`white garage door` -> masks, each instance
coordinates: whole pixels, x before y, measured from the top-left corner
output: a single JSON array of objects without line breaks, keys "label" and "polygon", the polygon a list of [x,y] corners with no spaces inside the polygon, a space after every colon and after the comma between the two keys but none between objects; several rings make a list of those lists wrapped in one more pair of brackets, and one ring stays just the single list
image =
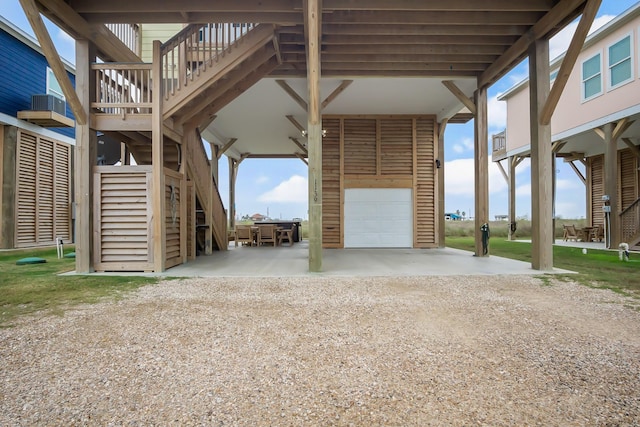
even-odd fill
[{"label": "white garage door", "polygon": [[344,219],[344,248],[407,248],[413,246],[413,218],[412,189],[345,189]]}]

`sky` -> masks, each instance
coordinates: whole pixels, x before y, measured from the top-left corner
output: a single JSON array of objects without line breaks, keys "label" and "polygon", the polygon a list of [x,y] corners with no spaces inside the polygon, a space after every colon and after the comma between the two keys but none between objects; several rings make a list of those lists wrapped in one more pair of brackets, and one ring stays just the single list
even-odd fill
[{"label": "sky", "polygon": [[[236,212],[238,218],[259,213],[275,219],[308,218],[307,181],[307,166],[299,159],[245,159],[239,167],[236,185]],[[474,137],[473,120],[466,124],[448,124],[445,133],[445,212],[462,212],[469,218],[474,216],[474,171],[473,148]],[[586,217],[586,188],[567,164],[558,160],[556,170],[556,184],[557,192],[555,210],[557,217],[576,219]],[[501,132],[506,126],[506,103],[497,99],[499,95],[528,76],[527,62],[525,60],[488,89],[488,118],[489,140],[491,145],[491,135]],[[489,161],[489,220],[495,216],[508,214],[508,191],[507,184],[498,167]],[[531,172],[528,159],[520,164],[516,170],[516,217],[521,218],[530,218],[531,194],[530,176]],[[638,2],[637,0],[603,0],[591,31],[603,25]],[[26,18],[18,0],[2,0],[0,15],[32,36],[33,32]],[[71,63],[75,62],[75,44],[72,38],[45,19],[46,24],[60,55]],[[555,58],[566,50],[577,25],[576,20],[550,41],[550,59]],[[228,207],[228,160],[223,156],[219,164],[219,190],[224,204]]]}]

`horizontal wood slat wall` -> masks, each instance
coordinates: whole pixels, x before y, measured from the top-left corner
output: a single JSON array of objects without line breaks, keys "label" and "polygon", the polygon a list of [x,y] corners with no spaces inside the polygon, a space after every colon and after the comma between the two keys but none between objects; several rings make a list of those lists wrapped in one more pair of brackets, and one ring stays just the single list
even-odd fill
[{"label": "horizontal wood slat wall", "polygon": [[435,116],[384,115],[378,116],[344,116],[324,115],[322,128],[327,131],[323,141],[323,247],[344,247],[343,213],[344,209],[344,190],[348,188],[411,188],[413,192],[414,214],[414,247],[436,247],[437,203],[435,199],[437,180],[435,169],[436,148],[435,144]]},{"label": "horizontal wood slat wall", "polygon": [[71,242],[71,214],[70,209],[71,195],[71,146],[67,144],[24,131],[19,129],[17,141],[16,180],[15,248],[23,247],[53,245],[58,237],[67,242]]},{"label": "horizontal wood slat wall", "polygon": [[153,271],[154,267],[152,249],[153,229],[151,225],[152,213],[151,195],[152,175],[151,166],[95,166],[94,172],[94,264],[96,271]]},{"label": "horizontal wood slat wall", "polygon": [[629,206],[639,198],[638,189],[638,162],[636,157],[630,149],[625,149],[618,152],[619,170],[619,180],[620,184],[619,189],[620,193],[618,198],[619,202],[619,211],[621,211]]}]

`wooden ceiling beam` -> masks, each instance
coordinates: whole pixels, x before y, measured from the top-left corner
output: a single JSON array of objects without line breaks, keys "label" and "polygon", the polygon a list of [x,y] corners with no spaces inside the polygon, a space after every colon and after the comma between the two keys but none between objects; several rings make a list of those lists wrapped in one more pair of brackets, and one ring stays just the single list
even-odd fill
[{"label": "wooden ceiling beam", "polygon": [[386,70],[409,71],[415,70],[416,71],[422,70],[427,71],[452,71],[457,70],[482,72],[490,63],[420,63],[416,62],[404,63],[396,63],[384,62],[380,63],[370,62],[330,62],[328,63],[323,63],[323,70],[378,70],[382,71]]},{"label": "wooden ceiling beam", "polygon": [[[294,0],[217,0],[213,2],[209,0],[190,0],[187,8],[183,0],[162,0],[161,9],[168,12],[181,12],[188,9],[189,13],[194,12],[287,12],[298,9],[302,10],[298,1]],[[93,0],[69,0],[69,5],[82,14],[111,13],[122,11],[129,13],[143,13],[158,8],[158,0],[110,0],[106,2],[97,2]]]},{"label": "wooden ceiling beam", "polygon": [[[413,62],[422,63],[432,63],[436,62],[453,63],[491,63],[498,58],[498,55],[467,55],[459,54],[444,55],[418,54],[414,55],[404,54],[391,54],[387,55],[375,54],[323,54],[322,59],[323,64],[334,62],[338,63],[347,61],[352,62],[372,62],[381,63],[385,62],[394,63],[409,63]],[[283,56],[283,63],[292,62],[305,63],[305,56],[302,54],[289,53]]]},{"label": "wooden ceiling beam", "polygon": [[[376,24],[397,24],[466,25],[484,22],[494,25],[535,25],[544,12],[538,11],[506,12],[498,11],[452,11],[448,10],[440,11],[408,11],[395,9],[383,11],[369,10],[359,11],[349,10],[326,13],[322,18],[327,24],[348,23],[361,24],[365,23]],[[482,2],[483,5],[488,2]]]},{"label": "wooden ceiling beam", "polygon": [[[453,76],[451,71],[431,70],[424,71],[422,70],[372,70],[323,70],[323,77],[339,78],[372,77],[419,77],[424,78],[428,77],[443,78],[458,78],[469,77],[478,78],[480,73],[476,71],[466,71],[464,70],[454,71]],[[280,78],[291,77],[304,77],[306,74],[306,69],[303,63],[302,68],[279,68],[270,73],[270,77]]]},{"label": "wooden ceiling beam", "polygon": [[[486,55],[502,55],[507,47],[501,46],[463,45],[382,45],[366,44],[368,45],[339,45],[323,46],[322,55],[329,54],[377,54],[381,55],[388,54],[405,54],[409,55],[418,54],[430,54],[434,55],[447,54]],[[304,46],[294,45],[281,45],[281,51],[283,54],[294,53],[303,53]]]},{"label": "wooden ceiling beam", "polygon": [[291,25],[298,25],[302,24],[302,14],[299,12],[268,12],[264,13],[256,12],[194,12],[190,11],[186,15],[179,11],[171,12],[159,11],[157,6],[146,12],[125,13],[121,12],[90,14],[83,14],[88,23],[184,23],[223,22],[233,23],[234,22],[249,22],[270,24]]},{"label": "wooden ceiling beam", "polygon": [[[509,45],[513,43],[517,40],[517,36],[496,36],[474,35],[441,35],[437,36],[411,35],[392,35],[364,34],[362,35],[351,35],[347,38],[342,35],[324,35],[322,42],[323,46],[332,45],[360,45],[377,44],[394,45],[398,44],[407,45],[444,44],[479,45]],[[304,38],[302,34],[281,34],[279,41],[281,45],[296,44],[304,45]]]},{"label": "wooden ceiling beam", "polygon": [[527,49],[532,42],[543,37],[547,37],[560,30],[560,25],[564,22],[583,6],[586,0],[565,0],[560,2],[537,22],[524,34],[495,62],[480,76],[478,83],[478,87],[483,87],[488,86],[497,80],[505,74],[515,65],[527,55]]},{"label": "wooden ceiling beam", "polygon": [[[326,24],[322,27],[324,36],[333,35],[378,35],[383,36],[395,35],[440,36],[455,35],[459,36],[466,35],[519,36],[526,32],[528,27],[523,25],[494,25],[490,22],[485,25],[479,25],[475,24],[450,26],[440,25],[400,24],[395,25],[373,24]],[[302,33],[302,28],[298,26],[282,27],[282,33]]]}]

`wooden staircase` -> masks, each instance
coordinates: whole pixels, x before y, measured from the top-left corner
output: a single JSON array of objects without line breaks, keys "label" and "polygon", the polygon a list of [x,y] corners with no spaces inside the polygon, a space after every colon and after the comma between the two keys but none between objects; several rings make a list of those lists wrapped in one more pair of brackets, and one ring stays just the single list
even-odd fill
[{"label": "wooden staircase", "polygon": [[[199,228],[205,230],[204,244],[207,252],[212,249],[226,250],[228,246],[227,217],[218,189],[211,173],[211,168],[198,127],[208,125],[213,115],[279,65],[274,27],[270,25],[242,24],[192,24],[161,46],[164,135],[164,167],[176,171],[184,164],[187,179],[193,182],[200,219]],[[124,142],[138,165],[150,165],[152,160],[150,124],[152,103],[150,64],[128,64],[110,63],[93,65],[99,87],[98,99],[93,105],[96,115],[105,126],[105,132]],[[129,126],[118,129],[118,122],[126,123],[127,121],[143,123],[138,131]]]}]

